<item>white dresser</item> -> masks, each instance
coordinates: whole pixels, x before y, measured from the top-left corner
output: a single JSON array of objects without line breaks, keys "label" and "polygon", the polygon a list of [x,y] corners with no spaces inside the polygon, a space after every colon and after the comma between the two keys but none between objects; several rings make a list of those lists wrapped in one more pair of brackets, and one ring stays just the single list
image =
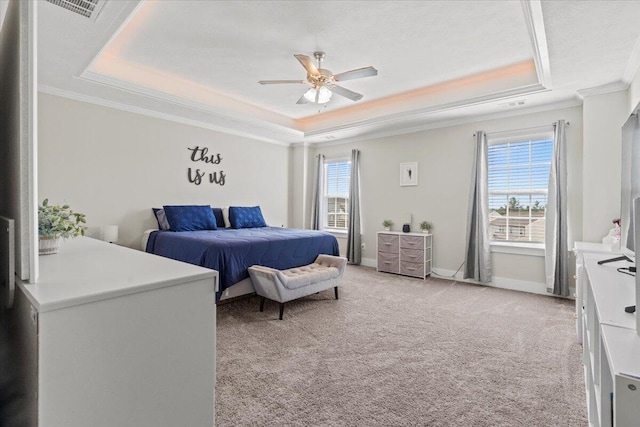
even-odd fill
[{"label": "white dresser", "polygon": [[408,233],[388,231],[381,231],[377,233],[377,271],[392,273],[423,278],[431,274],[432,256],[432,234],[418,233]]},{"label": "white dresser", "polygon": [[640,425],[640,337],[636,332],[636,314],[626,313],[624,307],[635,304],[636,299],[635,278],[617,271],[618,267],[629,267],[632,263],[621,261],[598,265],[598,261],[610,258],[612,254],[583,252],[581,256],[582,266],[582,276],[578,272],[578,280],[582,280],[582,289],[580,306],[582,330],[583,354],[588,413],[590,425],[597,427],[630,427]]},{"label": "white dresser", "polygon": [[591,253],[602,254],[603,259],[609,259],[619,256],[620,250],[612,250],[611,245],[589,242],[575,242],[573,249],[576,262],[575,276],[576,302],[576,322],[577,342],[582,343],[583,336],[582,325],[583,327],[582,315],[584,291],[586,280],[586,272],[584,266],[584,253]]},{"label": "white dresser", "polygon": [[9,312],[16,347],[20,355],[20,383],[25,386],[24,414],[29,418],[25,425],[32,427],[142,427],[177,426],[210,427],[214,425],[215,343],[217,272],[84,237],[65,241],[59,253],[40,257],[40,281],[36,284],[18,283],[14,306]]}]

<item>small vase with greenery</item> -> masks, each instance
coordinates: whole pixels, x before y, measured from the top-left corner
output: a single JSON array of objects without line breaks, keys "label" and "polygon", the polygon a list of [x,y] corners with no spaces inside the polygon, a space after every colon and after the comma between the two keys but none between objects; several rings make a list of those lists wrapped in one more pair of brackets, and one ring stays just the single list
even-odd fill
[{"label": "small vase with greenery", "polygon": [[392,224],[393,226],[393,221],[385,219],[382,223],[383,226],[385,231],[390,231]]},{"label": "small vase with greenery", "polygon": [[433,225],[431,222],[427,221],[422,221],[420,224],[420,229],[421,229],[423,233],[430,233],[433,227]]},{"label": "small vase with greenery", "polygon": [[49,204],[46,198],[38,209],[39,254],[52,254],[57,252],[59,248],[62,238],[71,238],[84,235],[86,227],[86,219],[84,214],[78,213],[70,209],[69,205],[58,206]]}]

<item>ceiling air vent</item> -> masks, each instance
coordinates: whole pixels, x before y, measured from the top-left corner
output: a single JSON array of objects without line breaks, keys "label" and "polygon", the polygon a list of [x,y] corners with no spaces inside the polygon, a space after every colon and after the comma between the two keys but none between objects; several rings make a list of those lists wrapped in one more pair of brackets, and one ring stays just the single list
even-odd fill
[{"label": "ceiling air vent", "polygon": [[106,0],[46,0],[53,4],[88,18],[96,19]]},{"label": "ceiling air vent", "polygon": [[503,107],[518,107],[522,106],[526,104],[526,100],[516,100],[518,101],[513,101],[501,103],[497,104]]}]

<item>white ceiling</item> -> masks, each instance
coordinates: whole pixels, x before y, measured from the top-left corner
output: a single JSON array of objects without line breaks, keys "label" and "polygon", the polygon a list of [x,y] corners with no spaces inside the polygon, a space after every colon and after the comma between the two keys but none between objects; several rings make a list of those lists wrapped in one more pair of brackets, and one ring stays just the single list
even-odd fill
[{"label": "white ceiling", "polygon": [[[279,143],[312,142],[396,133],[485,114],[506,113],[513,109],[580,102],[576,91],[606,85],[624,88],[638,69],[636,43],[640,35],[640,2],[616,1],[375,1],[107,1],[96,20],[88,19],[43,1],[38,3],[39,82],[40,90]],[[258,79],[305,79],[306,72],[292,55],[298,53],[312,56],[315,49],[328,52],[323,66],[335,73],[371,65],[378,69],[379,76],[344,82],[342,86],[365,95],[356,103],[335,95],[326,106],[296,105],[306,85],[258,85]],[[525,106],[509,107],[508,103],[525,100]]]}]

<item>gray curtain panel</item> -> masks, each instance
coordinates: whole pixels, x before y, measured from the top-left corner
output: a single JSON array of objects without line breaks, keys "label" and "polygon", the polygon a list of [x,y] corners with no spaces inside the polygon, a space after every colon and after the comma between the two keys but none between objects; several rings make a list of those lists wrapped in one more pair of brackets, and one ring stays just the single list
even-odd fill
[{"label": "gray curtain panel", "polygon": [[347,244],[347,258],[350,264],[361,264],[361,229],[360,206],[359,171],[359,165],[360,151],[353,148],[351,156],[351,171],[350,180],[349,203],[348,229]]},{"label": "gray curtain panel", "polygon": [[324,159],[324,155],[321,154],[316,156],[317,166],[313,197],[313,204],[311,214],[311,228],[314,230],[320,230],[322,225],[322,207],[323,191]]},{"label": "gray curtain panel", "polygon": [[550,170],[548,192],[548,200],[545,221],[545,266],[547,291],[560,296],[569,296],[568,270],[569,256],[568,250],[567,199],[567,168],[565,130],[566,125],[563,119],[555,123],[553,154]]},{"label": "gray curtain panel", "polygon": [[490,282],[492,273],[491,268],[489,227],[488,190],[488,151],[487,138],[484,131],[476,131],[476,140],[475,160],[472,171],[472,185],[470,196],[467,229],[467,236],[465,260],[464,278],[484,283]]}]

